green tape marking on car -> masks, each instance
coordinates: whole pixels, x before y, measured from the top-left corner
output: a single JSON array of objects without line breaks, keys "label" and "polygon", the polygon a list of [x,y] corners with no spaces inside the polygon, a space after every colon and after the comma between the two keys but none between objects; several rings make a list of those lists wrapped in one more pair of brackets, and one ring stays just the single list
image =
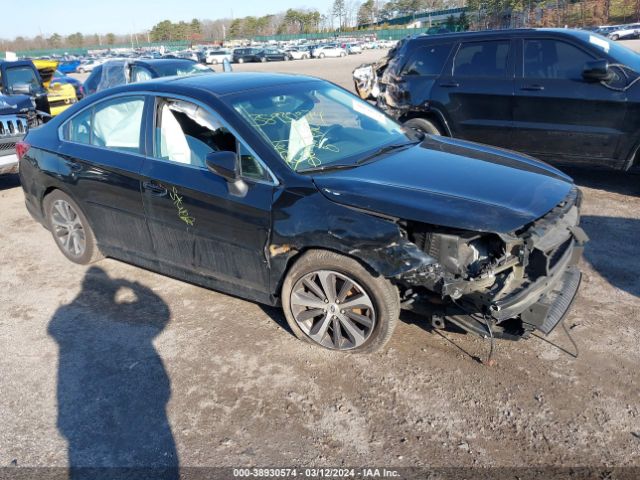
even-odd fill
[{"label": "green tape marking on car", "polygon": [[178,212],[178,215],[180,219],[190,226],[193,226],[195,222],[195,218],[190,216],[188,210],[184,207],[182,198],[179,194],[175,186],[173,186],[171,192],[169,193],[170,197],[174,204]]}]

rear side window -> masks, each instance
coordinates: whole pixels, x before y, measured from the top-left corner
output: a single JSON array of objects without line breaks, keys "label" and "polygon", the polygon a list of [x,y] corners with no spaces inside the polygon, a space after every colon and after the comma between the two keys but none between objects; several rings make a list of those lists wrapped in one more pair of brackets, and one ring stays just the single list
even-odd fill
[{"label": "rear side window", "polygon": [[510,46],[510,42],[506,40],[502,41],[497,41],[475,42],[461,44],[454,61],[453,74],[457,76],[501,78],[506,76],[508,59]]},{"label": "rear side window", "polygon": [[440,74],[451,49],[452,44],[446,44],[442,45],[436,45],[421,47],[411,53],[403,71],[403,75],[436,75]]},{"label": "rear side window", "polygon": [[548,39],[528,39],[524,41],[523,73],[525,78],[548,79],[561,79],[578,80],[580,79],[586,63],[595,59],[591,55],[579,48],[565,42]]},{"label": "rear side window", "polygon": [[73,142],[93,145],[133,153],[141,153],[141,144],[140,140],[144,105],[144,96],[123,97],[108,101],[102,102],[77,114],[68,121],[64,128],[64,139]]}]

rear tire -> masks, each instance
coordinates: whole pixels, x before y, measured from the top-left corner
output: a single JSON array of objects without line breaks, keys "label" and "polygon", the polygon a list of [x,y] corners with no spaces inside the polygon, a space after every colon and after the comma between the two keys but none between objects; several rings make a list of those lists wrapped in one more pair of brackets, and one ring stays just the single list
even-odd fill
[{"label": "rear tire", "polygon": [[310,250],[298,259],[287,274],[282,289],[282,305],[287,322],[294,333],[299,339],[331,350],[367,353],[379,350],[388,342],[396,326],[400,311],[400,302],[397,288],[383,276],[374,276],[355,259],[326,250]]},{"label": "rear tire", "polygon": [[405,127],[420,131],[427,134],[439,136],[443,136],[443,133],[436,124],[429,120],[422,118],[413,118],[403,123]]},{"label": "rear tire", "polygon": [[619,36],[614,34],[614,35],[611,36],[611,40],[616,41],[619,39]]},{"label": "rear tire", "polygon": [[97,246],[93,232],[89,223],[83,212],[74,200],[66,194],[59,190],[54,190],[43,199],[43,206],[46,220],[55,242],[62,253],[72,262],[83,265],[93,263],[103,258]]}]

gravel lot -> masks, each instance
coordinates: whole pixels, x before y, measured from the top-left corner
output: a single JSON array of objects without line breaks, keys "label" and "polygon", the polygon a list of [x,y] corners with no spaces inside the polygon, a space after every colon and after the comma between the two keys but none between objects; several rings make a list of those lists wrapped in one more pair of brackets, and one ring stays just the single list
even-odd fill
[{"label": "gravel lot", "polygon": [[[339,355],[306,345],[293,337],[279,311],[155,274],[109,259],[88,268],[71,264],[58,251],[48,233],[27,215],[17,177],[0,177],[3,227],[0,231],[0,403],[0,466],[122,466],[126,465],[209,466],[467,466],[555,466],[640,466],[640,275],[640,177],[607,172],[591,173],[570,171],[585,194],[583,226],[591,239],[581,266],[585,276],[578,299],[566,323],[581,353],[577,359],[567,353],[575,350],[561,328],[548,337],[519,342],[496,342],[497,365],[488,368],[477,360],[486,356],[490,344],[472,336],[431,330],[419,317],[405,314],[386,351],[368,356]],[[350,88],[352,68],[381,54],[370,52],[347,58],[233,66],[237,70],[282,71],[318,75]]]}]

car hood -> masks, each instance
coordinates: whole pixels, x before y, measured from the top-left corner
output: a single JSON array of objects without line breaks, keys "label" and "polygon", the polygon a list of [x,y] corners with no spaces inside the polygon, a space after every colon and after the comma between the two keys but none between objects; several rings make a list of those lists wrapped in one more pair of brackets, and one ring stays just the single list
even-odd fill
[{"label": "car hood", "polygon": [[551,166],[527,156],[496,148],[442,137],[428,136],[421,144],[381,157],[377,160],[351,169],[337,170],[315,174],[313,180],[319,190],[330,200],[344,205],[399,218],[466,230],[505,233],[515,230],[541,217],[564,199],[573,187],[572,179]]},{"label": "car hood", "polygon": [[24,113],[34,108],[31,97],[27,95],[9,95],[7,96],[0,93],[0,115],[14,115],[18,113]]}]

